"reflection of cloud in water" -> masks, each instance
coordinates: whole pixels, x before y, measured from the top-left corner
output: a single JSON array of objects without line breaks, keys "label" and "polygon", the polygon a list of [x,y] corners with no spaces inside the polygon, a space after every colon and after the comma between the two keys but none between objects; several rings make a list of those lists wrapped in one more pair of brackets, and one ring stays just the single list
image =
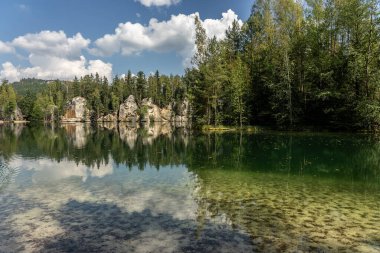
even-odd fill
[{"label": "reflection of cloud in water", "polygon": [[[105,173],[97,174],[91,169],[67,161],[57,164],[44,159],[35,161],[14,160],[13,164],[21,166],[21,177],[33,177],[33,183],[26,187],[22,184],[19,189],[17,179],[15,192],[7,197],[7,201],[0,203],[0,226],[5,229],[0,233],[0,237],[12,233],[12,241],[6,241],[0,245],[0,250],[16,251],[21,244],[24,251],[65,252],[70,250],[88,252],[100,249],[105,252],[164,252],[187,251],[226,252],[236,249],[241,252],[251,249],[249,237],[224,225],[205,222],[202,226],[204,232],[200,232],[196,219],[197,205],[192,196],[195,177],[184,167],[161,167],[160,172],[149,166],[140,172],[135,166],[130,172],[124,167],[108,168],[101,166],[99,171],[105,169]],[[83,182],[79,177],[87,177],[87,181]],[[5,210],[15,210],[9,213]]]},{"label": "reflection of cloud in water", "polygon": [[21,167],[22,169],[34,171],[32,181],[34,182],[51,181],[56,181],[67,178],[72,177],[80,177],[84,183],[89,177],[94,177],[101,178],[107,175],[111,175],[113,172],[113,168],[111,164],[102,164],[97,168],[93,167],[91,168],[81,164],[77,164],[72,161],[64,160],[59,162],[55,162],[49,159],[27,160],[20,159],[16,159],[11,161],[11,166],[17,167]]}]

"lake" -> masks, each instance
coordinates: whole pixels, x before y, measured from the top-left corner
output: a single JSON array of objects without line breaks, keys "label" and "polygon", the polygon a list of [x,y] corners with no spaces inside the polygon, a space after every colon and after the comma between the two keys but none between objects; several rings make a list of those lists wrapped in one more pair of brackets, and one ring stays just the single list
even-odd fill
[{"label": "lake", "polygon": [[157,125],[141,127],[109,124],[94,126],[81,124],[53,126],[3,125],[0,130],[0,252],[339,252],[380,252],[380,138],[371,135],[351,134],[262,132],[247,134],[234,133],[214,134],[197,134],[184,129],[174,129],[167,125]]}]

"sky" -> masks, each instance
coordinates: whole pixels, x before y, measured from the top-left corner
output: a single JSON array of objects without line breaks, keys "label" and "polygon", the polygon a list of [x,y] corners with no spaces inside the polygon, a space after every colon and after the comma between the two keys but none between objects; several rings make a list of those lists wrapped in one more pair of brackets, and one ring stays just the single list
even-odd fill
[{"label": "sky", "polygon": [[208,36],[223,39],[226,30],[236,18],[241,25],[249,16],[251,7],[254,0],[22,0],[0,0],[0,80],[6,79],[11,82],[17,81],[23,78],[38,78],[48,80],[57,79],[68,80],[95,72],[110,79],[117,75],[123,75],[130,69],[134,74],[141,70],[148,74],[158,70],[164,74],[183,74],[185,68],[191,66],[190,61],[195,49],[194,39],[195,35],[194,18],[199,15]]}]

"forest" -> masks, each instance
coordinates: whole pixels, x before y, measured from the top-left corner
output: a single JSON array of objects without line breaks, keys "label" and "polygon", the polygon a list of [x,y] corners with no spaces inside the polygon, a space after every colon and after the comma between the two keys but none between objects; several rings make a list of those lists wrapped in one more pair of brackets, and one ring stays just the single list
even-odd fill
[{"label": "forest", "polygon": [[242,25],[236,20],[228,30],[224,39],[208,38],[200,20],[195,17],[196,37],[196,52],[192,60],[192,67],[186,69],[184,75],[161,75],[158,71],[147,76],[141,71],[134,75],[129,71],[127,75],[109,80],[96,74],[82,77],[71,81],[49,81],[37,90],[30,89],[17,92],[21,85],[13,86],[4,81],[0,93],[0,112],[3,117],[10,113],[15,106],[13,93],[15,88],[17,96],[17,104],[28,120],[40,120],[53,113],[58,116],[62,114],[66,101],[76,96],[84,96],[96,117],[116,111],[119,105],[131,94],[139,101],[146,97],[151,97],[155,103],[161,106],[186,98],[190,101],[193,126],[212,125],[216,126],[225,125],[243,126],[252,125],[262,125],[285,129],[294,129],[311,126],[321,128],[345,130],[377,130],[380,125],[380,85],[379,5],[376,0],[308,0],[304,1],[286,0],[257,0],[252,7],[250,17]]}]

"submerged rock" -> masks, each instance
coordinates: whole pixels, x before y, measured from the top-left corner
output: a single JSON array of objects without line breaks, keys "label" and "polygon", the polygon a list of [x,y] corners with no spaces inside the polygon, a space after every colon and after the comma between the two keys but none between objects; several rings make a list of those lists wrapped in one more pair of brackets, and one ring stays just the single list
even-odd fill
[{"label": "submerged rock", "polygon": [[61,117],[61,121],[64,122],[89,122],[90,120],[90,111],[87,107],[87,102],[85,98],[81,97],[76,97],[72,99],[72,100],[68,102],[66,106],[64,115]]},{"label": "submerged rock", "polygon": [[140,118],[140,116],[138,113],[138,106],[135,99],[133,95],[130,95],[125,101],[125,102],[120,105],[119,110],[119,121],[128,122],[138,122]]}]

